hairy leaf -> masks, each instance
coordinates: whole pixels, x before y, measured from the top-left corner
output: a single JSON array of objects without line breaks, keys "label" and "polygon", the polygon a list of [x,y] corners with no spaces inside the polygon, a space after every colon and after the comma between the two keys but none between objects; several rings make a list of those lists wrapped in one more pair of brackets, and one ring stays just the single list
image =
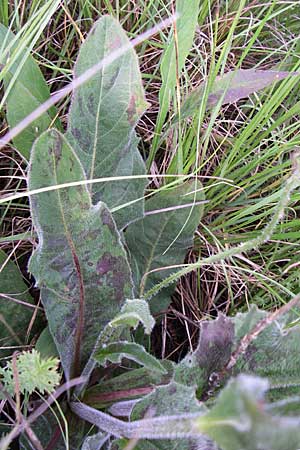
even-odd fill
[{"label": "hairy leaf", "polygon": [[233,349],[234,337],[234,327],[230,319],[220,314],[217,320],[207,321],[201,322],[200,327],[199,343],[195,351],[190,353],[176,366],[175,371],[174,379],[179,382],[191,386],[197,385],[198,395],[204,395],[209,383],[214,381],[214,376],[225,367],[231,355]]},{"label": "hairy leaf", "polygon": [[[201,219],[203,211],[203,204],[198,204],[193,206],[193,202],[202,201],[204,197],[201,190],[194,194],[195,183],[187,182],[169,190],[164,190],[153,195],[146,203],[146,217],[129,226],[125,233],[125,237],[130,254],[135,283],[138,292],[138,296],[142,297],[144,292],[169,275],[174,270],[160,270],[150,273],[150,271],[159,269],[165,266],[183,263],[188,248],[193,245],[193,235]],[[170,296],[174,289],[173,285],[162,291],[151,300],[150,307],[152,313],[160,312],[167,308],[170,301]],[[196,188],[201,189],[201,185],[197,183]]]},{"label": "hairy leaf", "polygon": [[[299,322],[300,312],[299,308],[294,308],[293,311],[288,312],[269,324],[256,338],[252,340],[245,352],[241,353],[233,369],[234,373],[243,373],[254,374],[268,378],[271,385],[271,389],[270,396],[277,399],[294,393],[293,390],[296,386],[300,387],[300,329]],[[241,339],[245,336],[249,335],[256,324],[261,320],[267,317],[268,313],[257,309],[257,307],[253,305],[248,313],[242,314],[237,314],[232,320],[235,325],[236,333],[235,345],[238,346]]]},{"label": "hairy leaf", "polygon": [[108,361],[115,363],[121,363],[122,359],[125,358],[132,360],[150,370],[155,372],[159,372],[166,373],[166,371],[159,361],[153,356],[146,352],[143,346],[133,342],[120,341],[111,343],[96,351],[94,357],[99,364],[105,366]]},{"label": "hairy leaf", "polygon": [[[1,347],[21,345],[26,343],[26,336],[29,329],[30,322],[33,317],[35,310],[32,298],[28,291],[28,287],[23,280],[22,276],[17,266],[9,259],[5,252],[0,249],[0,323],[1,321],[0,333]],[[2,348],[0,351],[0,358],[12,353],[14,349],[7,349],[7,351]]]},{"label": "hairy leaf", "polygon": [[139,400],[140,399],[130,399],[128,400],[123,400],[115,402],[108,410],[108,412],[112,415],[116,417],[120,417],[129,419],[131,415],[133,409]]},{"label": "hairy leaf", "polygon": [[[83,165],[89,179],[104,177],[125,176],[145,174],[145,168],[144,163],[137,149],[138,142],[134,129],[137,122],[147,105],[144,95],[137,57],[134,49],[130,49],[114,62],[106,66],[95,76],[75,90],[69,115],[68,133],[70,141]],[[125,33],[117,21],[111,17],[105,16],[98,20],[81,47],[75,69],[75,79],[96,63],[106,57],[113,51],[121,46],[127,45],[129,41]],[[90,188],[94,204],[100,200],[106,203],[110,209],[143,197],[146,180],[139,179],[97,184],[92,184]],[[114,213],[114,217],[119,228],[123,228],[126,224],[142,216],[145,208],[142,200]]]},{"label": "hairy leaf", "polygon": [[[148,417],[160,417],[173,415],[174,413],[179,414],[199,412],[205,413],[207,411],[206,407],[197,400],[195,394],[195,389],[192,387],[188,387],[172,381],[167,385],[158,387],[150,394],[139,401],[134,408],[131,417],[132,420],[136,420]],[[141,449],[147,448],[148,443],[156,448],[160,450],[170,450],[173,448],[179,450],[197,450],[198,446],[197,439],[192,438],[190,439],[186,439],[176,440],[175,443],[169,440],[145,441]],[[214,449],[207,440],[202,436],[198,443],[202,445],[202,449],[204,443],[208,446],[204,448],[213,450]]]},{"label": "hairy leaf", "polygon": [[81,450],[99,450],[104,448],[103,446],[107,441],[109,437],[110,436],[101,432],[98,432],[98,433],[91,436],[88,436],[85,440],[81,448]]},{"label": "hairy leaf", "polygon": [[[71,409],[82,418],[117,437],[123,437],[139,439],[157,439],[159,443],[166,439],[177,439],[180,449],[180,439],[184,439],[184,450],[188,449],[215,448],[210,441],[208,447],[203,446],[210,438],[223,450],[295,450],[299,449],[300,433],[300,417],[294,417],[275,415],[270,414],[269,407],[265,402],[265,395],[269,386],[266,379],[241,374],[237,379],[232,379],[220,394],[211,410],[207,410],[205,406],[197,401],[193,394],[194,390],[174,382],[167,386],[159,388],[134,407],[146,418],[125,422],[77,402],[71,403]],[[175,415],[171,414],[174,410],[183,412]],[[170,448],[166,442],[165,449]]]},{"label": "hairy leaf", "polygon": [[199,433],[204,433],[211,437],[223,450],[296,450],[299,448],[300,436],[300,417],[284,417],[268,414],[264,401],[264,397],[268,387],[268,382],[264,379],[251,376],[241,375],[235,379],[232,379],[227,386],[221,393],[214,407],[205,415],[196,420],[197,426]]},{"label": "hairy leaf", "polygon": [[[161,450],[161,447],[156,446],[155,444],[149,441],[138,441],[133,449],[138,450]],[[126,446],[128,449],[128,445],[130,441],[126,439],[118,439],[113,441],[109,450],[126,450]],[[173,450],[173,446],[169,447],[169,450]],[[174,445],[178,446],[178,442]],[[175,450],[176,446],[174,449]]]},{"label": "hairy leaf", "polygon": [[85,403],[96,408],[101,408],[118,401],[134,399],[150,393],[155,389],[155,386],[164,385],[169,383],[173,375],[173,362],[166,360],[160,362],[165,370],[166,373],[149,371],[148,369],[144,368],[134,369],[108,380],[103,381],[99,384],[87,389],[83,399]]},{"label": "hairy leaf", "polygon": [[[211,89],[206,106],[209,109],[215,107],[222,97],[222,105],[236,102],[241,99],[247,97],[251,94],[259,91],[289,76],[300,75],[293,72],[284,72],[268,70],[264,70],[250,69],[246,70],[242,69],[232,71],[228,71],[225,75],[217,77]],[[188,95],[183,104],[181,113],[182,117],[187,117],[194,114],[200,106],[203,98],[204,86],[202,83],[198,88],[193,91]]]},{"label": "hairy leaf", "polygon": [[[238,354],[232,366],[232,370],[235,375],[243,373],[267,377],[271,384],[269,398],[278,400],[289,395],[297,395],[300,384],[300,362],[299,358],[300,348],[300,327],[298,323],[299,310],[294,308],[291,312],[284,314],[276,320],[268,322],[260,333],[252,335],[254,329],[257,324],[269,317],[267,312],[259,310],[253,305],[247,313],[240,313],[231,319],[220,314],[217,320],[202,322],[200,326],[200,334],[198,347],[195,351],[188,354],[175,368],[174,379],[179,382],[188,385],[197,384],[198,395],[206,397],[208,387],[215,390],[221,380],[229,377],[230,373],[227,366],[234,353],[240,347],[242,339],[249,339],[246,349]],[[295,410],[297,400],[290,407]]]},{"label": "hairy leaf", "polygon": [[[100,334],[104,327],[120,310],[126,297],[132,297],[132,285],[130,271],[117,229],[109,211],[101,201],[97,206],[92,206],[90,195],[85,185],[61,189],[57,189],[32,196],[31,201],[32,216],[39,238],[39,244],[30,261],[30,268],[41,291],[42,300],[45,308],[51,332],[58,350],[67,379],[80,372],[92,354]],[[73,150],[64,137],[57,131],[51,130],[42,135],[37,141],[33,149],[29,178],[29,189],[35,189],[84,179],[83,169]]]},{"label": "hairy leaf", "polygon": [[136,329],[140,322],[144,327],[145,333],[150,334],[155,324],[155,319],[150,315],[149,304],[145,300],[139,299],[135,299],[129,300],[127,299],[119,314],[108,324],[112,327],[117,327],[125,325]]},{"label": "hairy leaf", "polygon": [[[22,57],[17,58],[13,64],[9,64],[8,70],[6,72],[6,66],[14,53],[20,45],[14,34],[0,23],[0,40],[9,50],[6,54],[5,59],[0,60],[0,65],[4,65],[3,71],[5,72],[4,79],[4,84],[9,93],[6,101],[7,109],[7,118],[9,126],[12,128],[50,97],[50,91],[38,66],[32,56],[28,55],[24,63],[22,61],[24,57],[24,50],[21,54]],[[15,146],[26,159],[29,159],[31,148],[35,139],[53,123],[55,119],[55,125],[60,128],[60,124],[56,117],[56,108],[52,107],[32,123],[13,140]],[[23,64],[20,71],[20,64]]]},{"label": "hairy leaf", "polygon": [[[139,440],[135,446],[133,450],[218,450],[217,446],[210,440],[202,437],[198,439],[196,438],[185,440],[177,440],[161,441]],[[119,439],[112,442],[110,450],[127,450],[128,447],[125,447],[131,442],[125,439]]]},{"label": "hairy leaf", "polygon": [[80,402],[71,402],[70,405],[72,411],[84,420],[117,437],[122,437],[144,439],[166,439],[189,438],[200,438],[199,433],[194,426],[195,420],[205,413],[202,411],[194,413],[186,413],[177,415],[169,416],[168,415],[143,419],[130,422],[129,423],[118,419],[108,414],[90,407]]},{"label": "hairy leaf", "polygon": [[[117,342],[121,340],[130,339],[130,328],[136,329],[141,321],[143,325],[146,333],[150,334],[155,322],[150,313],[149,306],[147,302],[141,299],[126,299],[124,304],[121,308],[120,312],[109,322],[105,326],[100,335],[96,346],[94,350],[99,351],[110,343]],[[91,358],[86,366],[84,371],[83,376],[88,377],[92,370],[95,363],[95,359]]]},{"label": "hairy leaf", "polygon": [[238,313],[231,319],[234,325],[235,331],[235,347],[243,337],[251,332],[258,322],[266,317],[268,313],[266,311],[259,309],[254,305],[251,305],[250,310],[245,313]]}]

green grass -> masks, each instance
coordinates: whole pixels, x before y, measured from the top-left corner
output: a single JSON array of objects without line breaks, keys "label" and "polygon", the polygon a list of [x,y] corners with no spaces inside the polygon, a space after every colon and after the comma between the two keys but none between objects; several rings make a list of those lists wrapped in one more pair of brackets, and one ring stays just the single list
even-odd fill
[{"label": "green grass", "polygon": [[[138,50],[146,92],[151,106],[137,127],[141,138],[140,148],[153,175],[175,174],[196,175],[201,179],[209,202],[187,262],[191,262],[200,256],[206,257],[257,237],[268,222],[273,209],[279,201],[279,194],[283,183],[290,173],[290,155],[294,148],[300,145],[299,96],[299,83],[297,78],[288,78],[272,87],[232,105],[221,106],[221,101],[210,113],[205,109],[209,91],[216,76],[230,70],[241,68],[274,69],[299,71],[300,41],[298,30],[300,7],[296,1],[257,3],[223,0],[217,8],[212,1],[204,0],[201,5],[195,39],[184,68],[177,78],[166,113],[161,115],[158,95],[161,84],[160,65],[169,41],[167,31],[159,33],[139,46]],[[300,250],[299,195],[297,191],[291,196],[289,209],[278,225],[270,241],[240,257],[235,257],[197,270],[188,279],[194,290],[189,289],[185,281],[178,286],[173,305],[186,317],[196,321],[220,309],[232,313],[254,302],[267,309],[277,306],[299,292],[298,254]],[[12,8],[11,2],[0,0],[0,21],[15,32],[21,43],[8,63],[13,65],[20,55],[25,58],[27,51],[33,53],[54,93],[71,80],[73,67],[80,43],[99,15],[107,13],[118,18],[130,37],[135,37],[172,13],[171,2],[161,0],[117,1],[80,0],[63,3],[63,9],[59,1],[25,0]],[[22,237],[31,232],[27,199],[1,205],[1,247],[8,252],[15,248],[14,258],[24,260],[30,253],[35,238]],[[1,152],[0,171],[3,194],[16,193],[25,187],[24,181],[12,178],[16,176],[25,177],[26,164],[16,152],[7,149]],[[172,125],[173,116],[180,112],[181,103],[190,90],[207,80],[200,108],[189,118]],[[65,126],[69,102],[67,98],[58,105],[59,114]],[[3,135],[6,130],[4,93],[0,104]],[[9,50],[0,44],[0,58]],[[184,299],[184,309],[178,299]],[[5,68],[0,75],[0,80],[5,73]]]}]

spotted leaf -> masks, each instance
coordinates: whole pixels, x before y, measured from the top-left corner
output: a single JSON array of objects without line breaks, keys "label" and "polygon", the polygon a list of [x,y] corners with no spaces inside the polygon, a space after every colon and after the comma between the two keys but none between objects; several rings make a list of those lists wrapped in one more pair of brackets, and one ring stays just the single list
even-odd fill
[{"label": "spotted leaf", "polygon": [[[146,174],[144,163],[137,149],[138,140],[134,128],[139,118],[146,108],[147,104],[145,100],[137,58],[134,49],[130,49],[115,61],[106,65],[92,78],[75,90],[69,115],[68,132],[69,138],[84,168],[89,179],[104,177],[140,175]],[[119,228],[123,228],[127,224],[143,215],[144,204],[142,199],[146,182],[145,178],[103,183],[95,183],[90,186],[90,190],[94,204],[100,200],[105,202],[109,208],[116,208],[121,205],[142,198],[139,202],[115,212],[114,217]],[[108,56],[115,50],[129,43],[127,36],[117,21],[111,17],[104,15],[94,26],[80,50],[78,59],[75,66],[75,78],[80,76],[88,69]]]},{"label": "spotted leaf", "polygon": [[120,310],[126,297],[132,297],[132,286],[130,270],[122,244],[114,221],[105,204],[101,202],[93,206],[86,185],[82,185],[59,189],[54,186],[64,183],[84,180],[85,176],[82,167],[71,146],[59,132],[51,130],[40,137],[33,148],[29,178],[29,189],[35,189],[52,186],[53,190],[33,195],[31,199],[31,207],[34,224],[38,234],[39,244],[30,261],[30,268],[40,289],[50,328],[67,377],[78,375],[92,354],[101,332],[105,326]]}]

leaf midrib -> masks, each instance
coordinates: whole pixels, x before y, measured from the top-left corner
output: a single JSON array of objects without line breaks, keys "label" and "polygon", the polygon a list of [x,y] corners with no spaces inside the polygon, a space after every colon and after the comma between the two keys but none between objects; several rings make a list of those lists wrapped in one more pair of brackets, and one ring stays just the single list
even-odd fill
[{"label": "leaf midrib", "polygon": [[[75,336],[75,346],[74,359],[72,362],[70,378],[73,378],[80,375],[80,365],[81,347],[84,323],[85,297],[85,292],[83,279],[81,271],[80,263],[74,243],[67,223],[65,219],[64,210],[61,198],[61,190],[57,190],[58,204],[66,237],[72,256],[73,263],[74,267],[79,283],[79,289],[80,293],[79,298],[79,307],[78,314],[76,331]],[[52,151],[53,167],[55,183],[59,184],[56,167],[55,155]],[[62,147],[65,142],[61,142]]]},{"label": "leaf midrib", "polygon": [[141,298],[143,296],[149,274],[149,272],[151,269],[151,265],[153,261],[154,257],[154,252],[157,247],[157,244],[161,237],[166,227],[169,222],[173,217],[175,213],[172,212],[169,217],[169,220],[168,218],[168,214],[167,216],[163,226],[162,226],[157,238],[154,243],[151,250],[147,265],[146,264],[145,273],[146,274],[143,279],[143,283],[140,284],[140,294]]},{"label": "leaf midrib", "polygon": [[[104,77],[105,71],[105,66],[104,64],[99,74],[100,78],[99,95],[98,100],[97,111],[95,119],[95,132],[93,146],[92,154],[92,158],[90,170],[90,179],[94,178],[95,167],[97,148],[98,144],[98,140],[100,121],[99,119],[100,115],[101,107],[101,103],[100,101],[102,97]],[[103,47],[103,58],[104,56],[106,47],[107,39],[107,25],[105,22],[105,29]],[[92,192],[93,184],[91,184],[89,188],[90,192]]]}]

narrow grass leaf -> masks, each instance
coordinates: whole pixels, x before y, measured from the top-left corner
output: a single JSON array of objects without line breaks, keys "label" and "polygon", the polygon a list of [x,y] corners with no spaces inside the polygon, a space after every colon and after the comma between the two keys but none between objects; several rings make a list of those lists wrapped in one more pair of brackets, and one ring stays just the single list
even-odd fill
[{"label": "narrow grass leaf", "polygon": [[[158,293],[164,288],[169,286],[181,277],[204,265],[210,264],[230,258],[252,250],[257,248],[270,240],[278,223],[285,214],[285,210],[289,204],[293,191],[299,188],[300,172],[300,158],[299,154],[296,150],[292,155],[292,170],[289,177],[281,191],[276,205],[273,211],[273,214],[266,225],[257,236],[250,240],[242,242],[240,245],[232,247],[191,264],[185,265],[185,267],[167,277],[161,282],[159,282],[145,293],[144,298],[149,299]],[[176,264],[173,268],[181,266]]]},{"label": "narrow grass leaf", "polygon": [[173,32],[170,42],[166,48],[161,60],[160,68],[161,72],[162,84],[159,93],[159,104],[160,108],[157,120],[154,138],[152,143],[152,147],[148,162],[149,166],[152,162],[158,147],[161,132],[168,113],[170,104],[174,91],[176,85],[176,81],[184,67],[185,61],[189,53],[192,46],[195,32],[198,21],[198,17],[200,0],[176,0],[176,11],[179,16],[176,22],[176,38]]},{"label": "narrow grass leaf", "polygon": [[5,24],[3,25],[8,26],[9,16],[9,11],[8,6],[9,4],[7,0],[1,0],[0,3],[0,23]]}]

